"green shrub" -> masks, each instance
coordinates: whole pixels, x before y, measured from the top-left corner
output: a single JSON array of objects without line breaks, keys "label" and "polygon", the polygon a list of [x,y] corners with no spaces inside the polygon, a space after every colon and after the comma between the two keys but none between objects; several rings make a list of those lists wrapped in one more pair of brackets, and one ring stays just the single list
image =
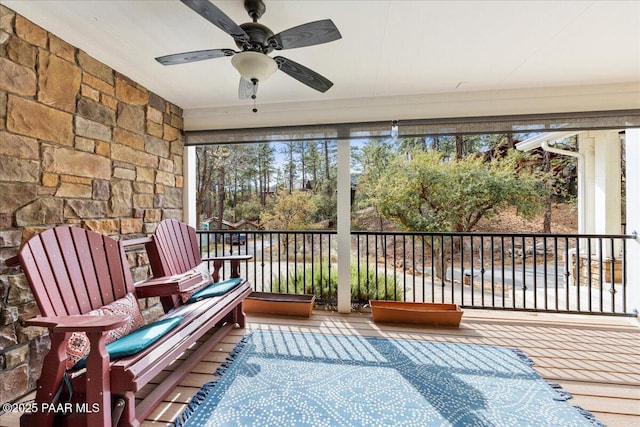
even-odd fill
[{"label": "green shrub", "polygon": [[[329,263],[325,261],[321,263],[316,261],[311,265],[300,266],[296,270],[290,269],[288,274],[272,275],[271,285],[274,292],[304,294],[314,294],[318,298],[335,298],[337,290],[337,267],[333,264],[329,270]],[[366,272],[362,271],[359,279],[357,266],[351,265],[351,299],[360,301],[372,299],[389,300],[404,300],[404,291],[393,276],[378,272],[377,278],[375,271]]]}]

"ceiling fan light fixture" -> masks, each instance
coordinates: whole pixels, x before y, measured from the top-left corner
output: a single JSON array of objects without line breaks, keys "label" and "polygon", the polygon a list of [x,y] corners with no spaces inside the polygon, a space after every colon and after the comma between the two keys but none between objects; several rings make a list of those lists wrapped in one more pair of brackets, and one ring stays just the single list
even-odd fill
[{"label": "ceiling fan light fixture", "polygon": [[267,55],[262,53],[251,51],[245,51],[234,55],[231,60],[232,64],[238,71],[243,78],[248,81],[253,81],[254,79],[260,82],[266,81],[278,68],[276,61]]}]

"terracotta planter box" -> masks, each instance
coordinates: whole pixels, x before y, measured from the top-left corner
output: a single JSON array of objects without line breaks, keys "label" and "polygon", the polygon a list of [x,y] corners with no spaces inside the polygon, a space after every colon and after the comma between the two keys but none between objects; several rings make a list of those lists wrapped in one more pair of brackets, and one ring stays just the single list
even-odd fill
[{"label": "terracotta planter box", "polygon": [[244,311],[247,313],[256,313],[273,314],[303,317],[310,317],[314,306],[315,296],[306,294],[289,294],[261,292],[252,292],[244,301]]},{"label": "terracotta planter box", "polygon": [[463,312],[458,305],[454,304],[428,303],[391,301],[371,300],[370,303],[374,322],[391,323],[405,323],[444,326],[459,326]]}]

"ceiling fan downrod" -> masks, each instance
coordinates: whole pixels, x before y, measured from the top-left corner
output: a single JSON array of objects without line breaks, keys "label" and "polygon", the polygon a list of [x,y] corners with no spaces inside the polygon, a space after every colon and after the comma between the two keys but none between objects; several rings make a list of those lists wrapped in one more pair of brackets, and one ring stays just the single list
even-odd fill
[{"label": "ceiling fan downrod", "polygon": [[266,7],[262,0],[244,0],[244,7],[248,14],[254,22],[258,21],[266,11]]}]

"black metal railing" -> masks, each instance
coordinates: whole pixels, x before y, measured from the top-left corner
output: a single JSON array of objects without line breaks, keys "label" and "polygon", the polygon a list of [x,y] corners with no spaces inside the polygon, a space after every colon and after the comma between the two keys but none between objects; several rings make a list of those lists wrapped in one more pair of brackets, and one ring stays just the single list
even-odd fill
[{"label": "black metal railing", "polygon": [[[471,233],[368,232],[352,231],[352,255],[349,259],[352,302],[365,305],[371,299],[453,303],[469,308],[596,314],[631,315],[627,312],[626,241],[634,236],[618,235]],[[245,230],[200,232],[203,256],[235,253],[252,254],[254,258],[243,266],[244,274],[254,285],[254,289],[260,291],[315,294],[319,302],[335,304],[337,296],[337,275],[338,257],[335,231],[266,231]]]},{"label": "black metal railing", "polygon": [[[385,277],[393,276],[395,288],[401,292],[405,301],[456,303],[464,307],[475,308],[598,314],[627,314],[626,240],[635,236],[619,235],[600,235],[477,233],[418,233],[352,232],[357,255],[356,260],[360,278],[371,276],[371,269]],[[366,280],[358,286],[371,285]]]},{"label": "black metal railing", "polygon": [[250,254],[254,257],[242,266],[242,273],[253,285],[255,291],[306,294],[315,294],[319,303],[335,303],[337,299],[337,274],[336,231],[259,231],[253,230],[225,231],[199,231],[201,247],[203,257],[227,254]]}]

